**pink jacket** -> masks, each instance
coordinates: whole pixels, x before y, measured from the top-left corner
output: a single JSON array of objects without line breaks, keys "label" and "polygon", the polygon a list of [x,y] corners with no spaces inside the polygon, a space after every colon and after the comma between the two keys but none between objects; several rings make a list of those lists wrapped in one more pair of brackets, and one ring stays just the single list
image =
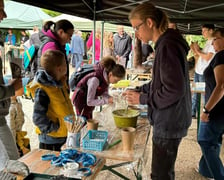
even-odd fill
[{"label": "pink jacket", "polygon": [[[59,46],[54,43],[56,42],[49,42],[45,44],[42,50],[42,54],[47,50],[49,49],[54,50],[60,50],[60,48],[58,47]],[[48,30],[48,31],[44,33],[45,35],[57,41],[58,41],[57,37],[50,31],[52,30]]]},{"label": "pink jacket", "polygon": [[[100,44],[101,44],[100,40],[95,38],[95,59],[97,63],[100,59]],[[89,49],[93,44],[93,32],[91,32],[91,34],[87,42],[87,48]]]}]

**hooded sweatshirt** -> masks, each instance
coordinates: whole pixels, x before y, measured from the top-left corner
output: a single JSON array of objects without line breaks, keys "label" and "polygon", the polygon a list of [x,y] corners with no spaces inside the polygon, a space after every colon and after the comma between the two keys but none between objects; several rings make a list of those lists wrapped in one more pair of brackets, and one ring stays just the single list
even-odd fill
[{"label": "hooded sweatshirt", "polygon": [[153,136],[161,138],[181,138],[187,134],[187,130],[191,123],[191,98],[190,85],[188,71],[187,59],[186,57],[188,53],[189,47],[187,43],[178,31],[172,29],[168,29],[167,31],[160,36],[155,45],[155,60],[154,62],[152,80],[148,84],[144,85],[140,88],[141,93],[140,98],[140,104],[148,104],[148,113],[150,122],[153,126]]},{"label": "hooded sweatshirt", "polygon": [[35,94],[34,108],[33,117],[33,123],[37,126],[36,131],[39,136],[40,143],[53,144],[58,143],[62,143],[65,141],[67,134],[67,129],[64,122],[64,117],[69,115],[74,114],[73,108],[68,93],[68,87],[60,82],[55,81],[52,76],[51,76],[44,70],[38,70],[36,74],[35,78],[32,83],[29,84],[27,88],[33,95]]},{"label": "hooded sweatshirt", "polygon": [[[43,53],[48,50],[60,50],[65,56],[67,68],[67,81],[69,78],[69,64],[66,53],[65,49],[65,45],[61,45],[59,41],[58,37],[56,37],[54,33],[50,30],[46,31],[48,32],[41,31],[41,33],[39,33],[39,35],[41,43],[47,42],[46,41],[47,37],[49,40],[49,42],[45,43],[43,47],[40,47],[39,51],[38,52],[38,57],[39,59],[38,61],[40,64],[40,58]],[[39,68],[40,66],[40,65],[39,63]],[[68,82],[67,83],[68,85]]]}]

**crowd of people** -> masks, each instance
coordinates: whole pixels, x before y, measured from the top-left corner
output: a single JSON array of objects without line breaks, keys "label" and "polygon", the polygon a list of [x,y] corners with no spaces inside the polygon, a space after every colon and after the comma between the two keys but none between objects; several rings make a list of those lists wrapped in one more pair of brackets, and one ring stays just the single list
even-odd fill
[{"label": "crowd of people", "polygon": [[[187,57],[190,50],[193,52],[196,60],[194,82],[205,82],[205,95],[203,102],[203,110],[201,114],[198,135],[198,143],[201,148],[202,154],[199,164],[198,172],[205,177],[220,180],[224,179],[224,171],[223,164],[220,158],[220,151],[224,129],[223,113],[224,99],[224,79],[223,75],[224,69],[224,28],[215,28],[214,24],[206,24],[202,26],[202,35],[207,41],[203,49],[195,42],[189,45],[178,30],[176,24],[170,23],[166,13],[149,2],[145,2],[134,8],[129,15],[129,20],[134,30],[135,36],[139,41],[142,57],[141,62],[145,61],[153,53],[154,62],[151,81],[133,90],[126,90],[123,94],[130,105],[142,104],[148,106],[148,119],[153,128],[152,145],[151,180],[175,180],[175,164],[179,146],[182,140],[186,135],[193,119],[196,115],[197,94],[191,95]],[[34,32],[29,39],[25,31],[21,31],[21,44],[35,45],[39,47],[37,55],[34,75],[27,88],[34,98],[33,122],[36,126],[39,142],[39,148],[60,151],[66,141],[67,135],[67,130],[64,120],[64,116],[77,114],[83,116],[87,119],[92,119],[94,107],[113,103],[113,98],[109,93],[109,83],[116,83],[124,78],[130,59],[130,55],[133,50],[132,43],[132,36],[125,32],[123,26],[118,26],[117,33],[103,32],[103,42],[101,42],[101,33],[98,29],[94,35],[92,31],[86,42],[82,37],[82,32],[78,30],[67,20],[60,20],[55,23],[51,21],[46,22],[40,31],[34,26]],[[0,159],[18,160],[19,156],[19,149],[22,156],[31,150],[22,130],[24,119],[18,92],[23,87],[21,78],[11,80],[5,84],[2,72],[2,60],[0,59],[0,147]],[[78,83],[71,100],[70,95],[71,91],[68,83],[69,77],[69,62],[76,72],[82,67],[86,47],[95,55],[93,65],[94,71],[84,76]],[[15,36],[10,28],[5,41],[12,45],[16,43]],[[6,16],[3,1],[1,1],[0,18],[2,19]],[[5,169],[7,162],[0,163],[0,170]],[[8,122],[5,117],[10,112],[10,118]],[[154,50],[148,43],[154,42]],[[68,58],[71,54],[71,63]],[[95,45],[93,50],[93,41],[95,41]],[[101,50],[101,43],[103,43],[103,49]],[[20,116],[15,117],[15,113]]]}]

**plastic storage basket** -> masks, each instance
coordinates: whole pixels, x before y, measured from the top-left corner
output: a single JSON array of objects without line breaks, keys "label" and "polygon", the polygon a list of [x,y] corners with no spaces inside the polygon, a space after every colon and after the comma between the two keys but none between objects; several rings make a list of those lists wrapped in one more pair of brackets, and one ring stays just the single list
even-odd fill
[{"label": "plastic storage basket", "polygon": [[90,129],[84,137],[83,140],[83,149],[86,150],[102,151],[106,142],[107,142],[108,134],[108,132],[106,131],[91,130]]}]

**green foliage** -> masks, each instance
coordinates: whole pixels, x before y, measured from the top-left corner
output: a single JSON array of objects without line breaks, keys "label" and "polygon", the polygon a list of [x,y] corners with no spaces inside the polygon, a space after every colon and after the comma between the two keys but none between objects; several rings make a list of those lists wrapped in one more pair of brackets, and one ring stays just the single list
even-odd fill
[{"label": "green foliage", "polygon": [[82,32],[82,36],[83,40],[86,40],[86,38],[89,33],[87,32]]},{"label": "green foliage", "polygon": [[206,41],[203,37],[202,35],[186,35],[186,41],[187,41],[189,45],[193,42],[198,42],[199,46],[202,48],[203,48],[206,42]]},{"label": "green foliage", "polygon": [[[186,35],[185,38],[189,45],[193,42],[197,42],[201,49],[202,48],[203,48],[206,42],[206,38],[205,40],[202,35]],[[189,51],[188,57],[189,59],[192,55],[193,57],[193,52],[191,51]]]},{"label": "green foliage", "polygon": [[57,16],[63,14],[58,12],[45,9],[42,9],[45,13],[53,17]]}]

